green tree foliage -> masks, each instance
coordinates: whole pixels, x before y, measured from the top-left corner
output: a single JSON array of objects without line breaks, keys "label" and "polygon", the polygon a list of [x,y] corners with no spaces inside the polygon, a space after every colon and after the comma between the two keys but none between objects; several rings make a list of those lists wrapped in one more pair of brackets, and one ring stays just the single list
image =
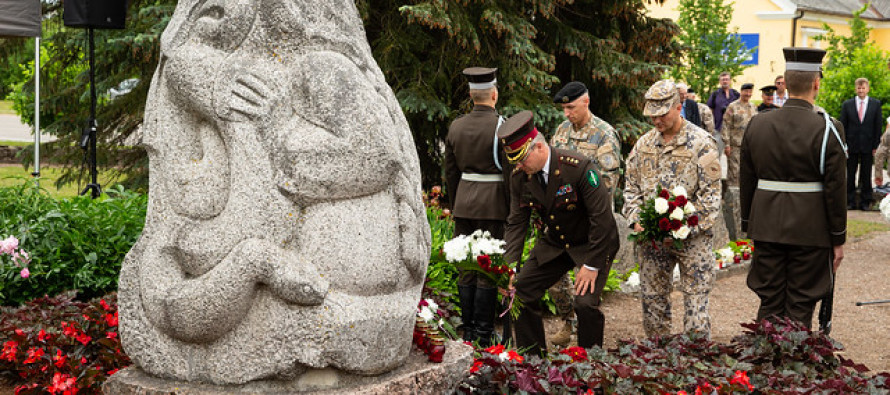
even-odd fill
[{"label": "green tree foliage", "polygon": [[441,148],[449,123],[472,107],[466,83],[460,72],[465,67],[481,65],[499,68],[500,101],[498,107],[502,114],[510,115],[524,109],[534,110],[539,129],[550,135],[563,119],[560,108],[552,103],[552,96],[563,84],[573,80],[583,81],[591,91],[591,110],[614,125],[625,139],[633,139],[650,128],[641,114],[645,91],[673,61],[679,47],[670,40],[677,31],[673,22],[645,17],[643,0],[560,0],[540,1],[494,0],[430,0],[409,2],[397,0],[356,0],[375,56],[395,92],[414,132],[426,185],[440,182]]},{"label": "green tree foliage", "polygon": [[752,55],[753,50],[746,49],[735,29],[730,33],[728,26],[732,18],[734,2],[725,2],[725,0],[679,0],[680,17],[676,20],[681,30],[678,39],[685,48],[682,64],[678,65],[671,70],[672,77],[685,82],[690,86],[701,92],[700,97],[707,98],[717,86],[720,72],[727,71],[734,76],[739,74],[747,67],[741,64]]},{"label": "green tree foliage", "polygon": [[848,36],[839,35],[828,25],[824,23],[825,34],[815,38],[827,42],[827,61],[823,72],[824,76],[817,99],[817,104],[824,108],[830,114],[838,117],[843,102],[855,96],[855,79],[863,77],[870,81],[870,96],[881,100],[884,114],[890,114],[890,70],[888,70],[888,60],[890,54],[880,48],[872,41],[867,41],[871,30],[864,21],[860,18],[860,14],[866,10],[867,5],[854,12],[849,22],[852,33]]},{"label": "green tree foliage", "polygon": [[[553,93],[565,83],[575,79],[589,85],[592,111],[616,127],[628,143],[650,127],[641,113],[644,92],[675,60],[680,47],[671,40],[678,30],[671,21],[645,17],[645,4],[662,0],[356,0],[373,52],[406,115],[415,138],[426,185],[441,183],[441,146],[449,125],[457,116],[468,111],[471,105],[461,69],[474,65],[498,66],[501,97],[499,107],[506,116],[527,108],[535,111],[541,131],[551,134],[562,117],[560,109],[550,101]],[[136,131],[142,119],[147,91],[157,62],[159,37],[175,8],[175,0],[131,0],[126,30],[96,30],[96,74],[98,91],[102,96],[98,110],[101,171],[130,172],[132,180],[146,180],[146,154],[138,148],[121,148],[120,143]],[[41,124],[46,132],[60,139],[42,152],[52,160],[72,165],[60,184],[78,179],[82,153],[76,146],[89,112],[88,78],[85,71],[86,31],[81,29],[62,28],[47,37],[42,82]],[[17,101],[27,123],[34,117],[27,113],[33,89],[29,74],[22,70]],[[131,77],[141,81],[131,93],[112,101],[103,96],[108,89]],[[60,1],[44,0],[50,20],[61,20]]]}]

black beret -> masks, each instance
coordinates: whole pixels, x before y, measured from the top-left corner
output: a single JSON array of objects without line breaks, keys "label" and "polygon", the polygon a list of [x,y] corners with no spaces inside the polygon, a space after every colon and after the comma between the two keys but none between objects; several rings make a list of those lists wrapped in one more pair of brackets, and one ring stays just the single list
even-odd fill
[{"label": "black beret", "polygon": [[741,86],[741,90],[751,89],[755,88],[754,87],[753,83],[745,83]]},{"label": "black beret", "polygon": [[554,103],[567,103],[571,102],[575,100],[587,92],[586,86],[582,83],[577,81],[573,81],[565,85],[563,88],[558,91],[554,97]]}]

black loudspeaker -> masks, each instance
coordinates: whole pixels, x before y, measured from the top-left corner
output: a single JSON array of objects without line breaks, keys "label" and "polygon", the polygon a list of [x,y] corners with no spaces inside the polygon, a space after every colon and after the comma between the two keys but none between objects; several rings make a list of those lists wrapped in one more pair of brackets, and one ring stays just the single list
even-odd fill
[{"label": "black loudspeaker", "polygon": [[68,27],[104,29],[124,29],[128,4],[129,0],[63,0],[64,11],[63,16],[64,25]]}]

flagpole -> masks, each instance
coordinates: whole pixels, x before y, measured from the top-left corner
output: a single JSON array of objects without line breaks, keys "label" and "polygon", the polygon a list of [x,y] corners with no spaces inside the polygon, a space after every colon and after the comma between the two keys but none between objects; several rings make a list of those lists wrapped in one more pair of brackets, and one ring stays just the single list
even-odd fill
[{"label": "flagpole", "polygon": [[39,187],[40,168],[40,139],[41,135],[40,128],[40,60],[40,36],[35,37],[35,99],[34,110],[35,114],[34,133],[35,142],[34,147],[34,170],[31,175],[35,177],[35,184]]}]

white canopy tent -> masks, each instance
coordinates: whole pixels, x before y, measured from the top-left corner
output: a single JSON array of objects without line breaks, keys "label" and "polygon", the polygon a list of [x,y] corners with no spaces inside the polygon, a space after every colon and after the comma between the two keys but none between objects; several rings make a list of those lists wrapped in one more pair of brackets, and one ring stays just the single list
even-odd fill
[{"label": "white canopy tent", "polygon": [[40,125],[39,121],[40,85],[40,48],[41,26],[41,0],[0,0],[0,36],[35,37],[35,103],[34,136],[35,140],[34,149],[34,176],[40,176],[40,158],[39,154],[40,142]]}]

